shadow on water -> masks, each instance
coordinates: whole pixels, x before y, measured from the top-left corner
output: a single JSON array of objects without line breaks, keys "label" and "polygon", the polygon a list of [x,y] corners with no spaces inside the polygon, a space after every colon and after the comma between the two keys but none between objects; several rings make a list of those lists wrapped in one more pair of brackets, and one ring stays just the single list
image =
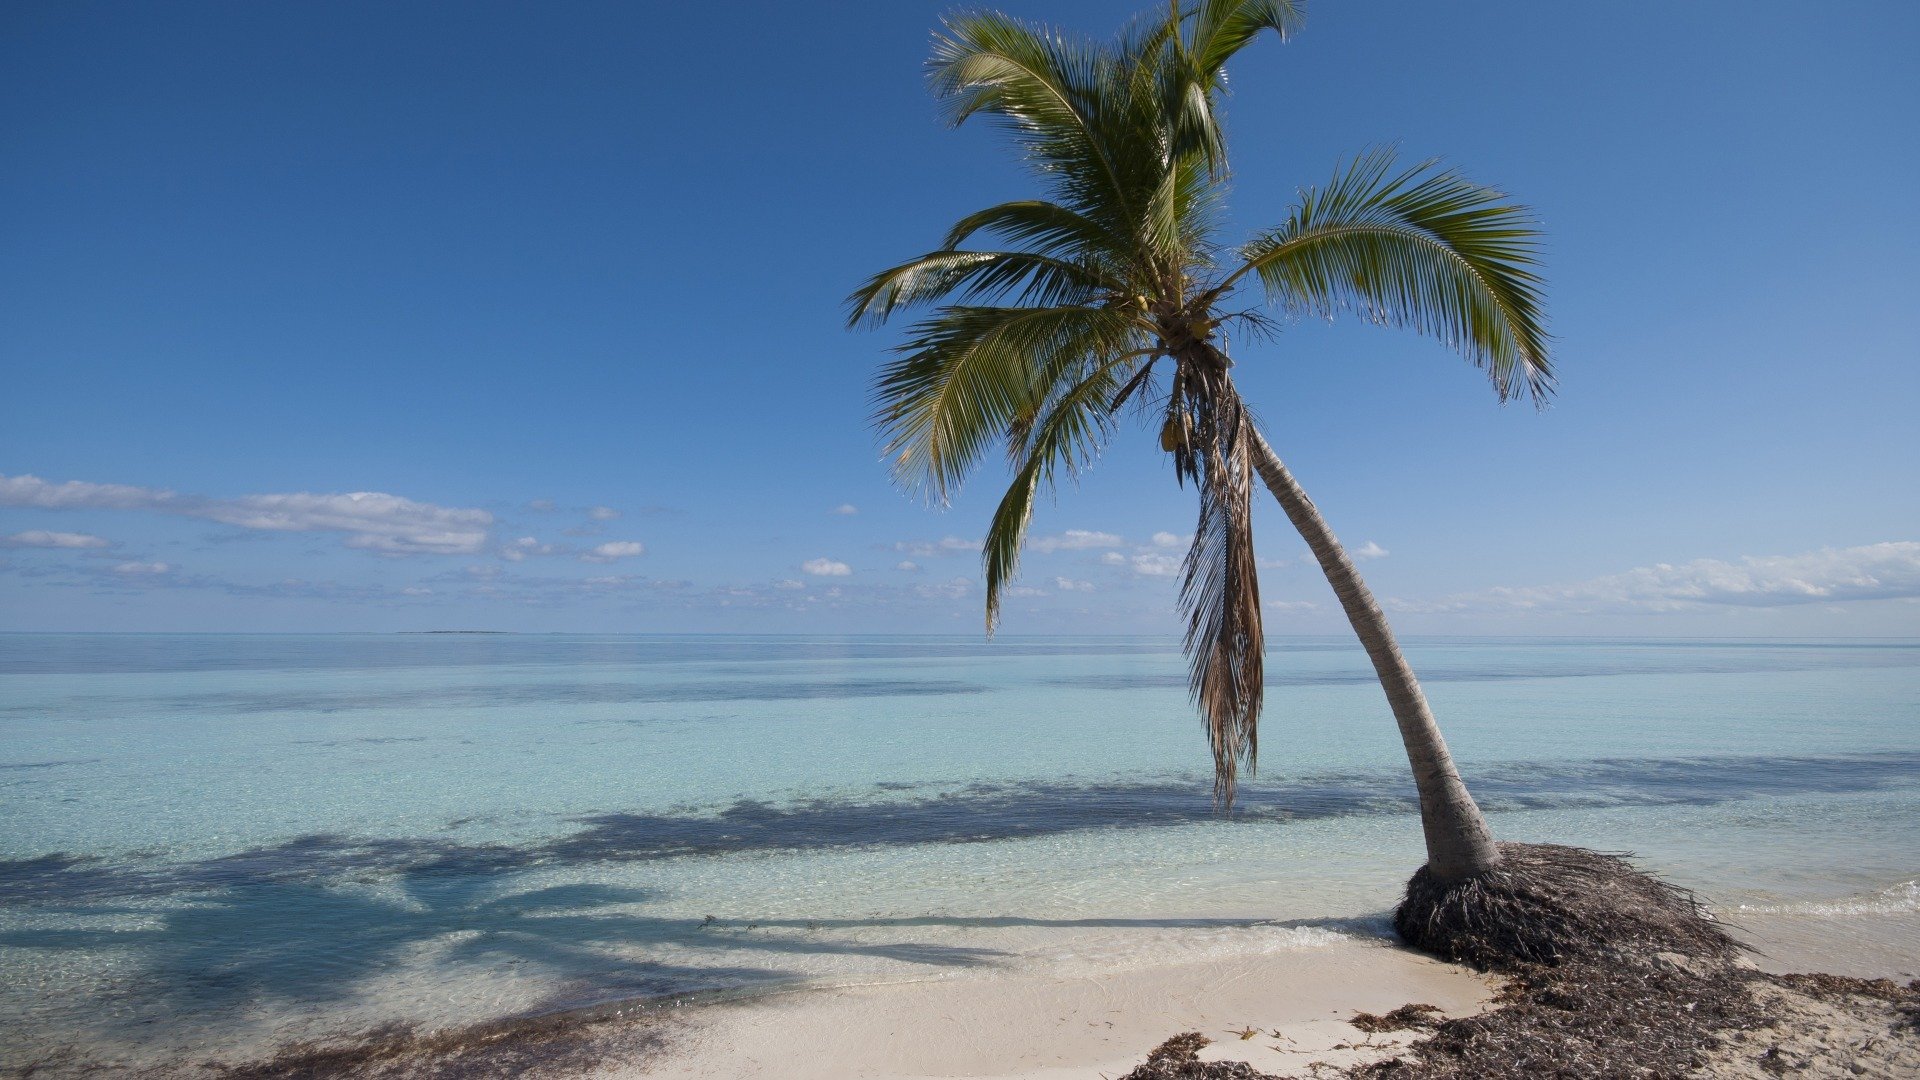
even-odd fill
[{"label": "shadow on water", "polygon": [[[119,951],[139,964],[139,977],[117,990],[143,1013],[175,1023],[195,1016],[211,1018],[258,1006],[297,1010],[353,1001],[420,946],[437,945],[442,971],[512,968],[535,972],[557,988],[522,1012],[531,1016],[586,1009],[610,1002],[792,985],[802,977],[781,960],[820,954],[856,955],[932,967],[977,967],[994,964],[1008,955],[996,949],[907,941],[866,942],[848,939],[847,931],[1032,927],[1054,929],[1325,929],[1363,935],[1381,934],[1385,916],[1272,921],[1218,918],[1071,918],[926,916],[853,918],[668,919],[624,911],[655,899],[646,889],[584,883],[503,892],[501,872],[455,873],[418,868],[398,875],[398,895],[366,891],[347,885],[254,880],[211,895],[198,895],[145,929],[0,932],[0,945],[48,950]],[[62,910],[92,916],[154,914],[142,909],[97,905]],[[634,953],[666,947],[686,962],[635,958]],[[338,1037],[375,1045],[387,1037],[375,1029]]]},{"label": "shadow on water", "polygon": [[[0,946],[62,951],[115,951],[137,963],[141,976],[128,989],[145,1004],[202,1012],[272,1002],[310,1005],[348,1001],[423,945],[439,945],[440,965],[527,968],[563,987],[600,998],[643,997],[791,982],[799,975],[778,966],[779,958],[823,954],[855,955],[930,966],[977,966],[995,961],[997,951],[927,943],[850,941],[792,921],[741,927],[643,915],[630,909],[654,899],[647,890],[588,883],[505,892],[502,870],[462,873],[418,867],[396,875],[397,891],[357,888],[347,883],[256,879],[181,898],[185,906],[164,913],[107,904],[51,909],[59,914],[136,916],[148,926],[130,929],[23,930],[0,933]],[[685,963],[635,957],[651,949],[689,958]],[[544,1002],[541,1008],[582,1005],[583,1001]]]},{"label": "shadow on water", "polygon": [[[1118,782],[1054,780],[972,784],[961,788],[885,783],[872,796],[768,801],[744,798],[723,807],[599,814],[581,818],[572,833],[523,844],[465,842],[444,836],[372,838],[317,833],[205,859],[181,862],[121,861],[61,853],[0,861],[0,905],[71,905],[134,898],[395,876],[423,897],[437,894],[433,881],[493,880],[511,872],[761,852],[989,842],[1107,829],[1240,825],[1408,813],[1416,806],[1408,777],[1395,772],[1310,773],[1287,781],[1244,782],[1231,815],[1215,812],[1206,780],[1193,776]],[[1913,784],[1920,776],[1920,751],[1873,754],[1787,757],[1740,756],[1499,763],[1476,768],[1471,781],[1484,806],[1493,811],[1679,805],[1705,806],[1746,799],[1868,792]]]},{"label": "shadow on water", "polygon": [[[1205,780],[983,783],[946,791],[900,784],[861,798],[736,802],[723,808],[593,815],[568,834],[524,844],[462,842],[448,837],[362,838],[320,833],[199,860],[168,862],[55,854],[0,861],[0,905],[40,925],[0,932],[0,947],[119,956],[135,976],[118,984],[142,1012],[211,1014],[261,1002],[315,1005],[350,1001],[426,947],[454,969],[533,972],[555,989],[549,1007],[794,981],[808,956],[845,955],[933,967],[971,967],[995,963],[1003,954],[987,949],[908,940],[862,941],[860,930],[1016,926],[1088,927],[1248,925],[1235,921],[909,917],[894,919],[765,919],[751,923],[659,917],[645,910],[657,897],[646,890],[592,882],[524,888],[523,873],[748,853],[989,842],[1093,830],[1197,825],[1230,828],[1339,817],[1413,813],[1412,796],[1400,774],[1324,774],[1246,785],[1231,817],[1213,813]],[[1794,758],[1744,757],[1510,763],[1479,769],[1473,783],[1490,809],[1712,804],[1751,798],[1893,789],[1920,778],[1920,753]]]},{"label": "shadow on water", "polygon": [[[593,884],[562,885],[494,895],[495,875],[453,877],[417,872],[402,875],[402,899],[386,899],[315,885],[256,883],[203,899],[149,930],[0,934],[0,943],[56,950],[128,949],[143,964],[140,978],[114,995],[137,1001],[150,1020],[136,1020],[119,1050],[68,1042],[36,1047],[23,1037],[21,1075],[96,1075],[105,1070],[154,1077],[216,1073],[258,1080],[356,1075],[367,1062],[405,1062],[404,1075],[439,1077],[515,1076],[558,1064],[591,1064],[615,1056],[628,1063],[663,1044],[657,1030],[623,1028],[627,1046],[610,1045],[590,1029],[633,1013],[632,1002],[686,1001],[703,991],[749,992],[798,984],[801,974],[775,966],[781,958],[810,954],[851,954],[938,967],[987,966],[1008,956],[1000,950],[910,942],[859,943],[840,936],[847,931],[934,928],[1324,929],[1364,936],[1383,934],[1386,917],[1277,920],[1105,918],[1051,919],[1011,916],[721,920],[660,919],[618,910],[651,900],[646,890]],[[512,1015],[428,1031],[403,1021],[334,1032],[315,1041],[278,1042],[264,1056],[220,1062],[218,1051],[179,1035],[195,1024],[263,1005],[294,1011],[354,1000],[408,951],[431,943],[444,948],[435,982],[472,967],[529,966],[558,988]],[[635,960],[610,950],[666,945],[687,951],[696,963]],[[154,1036],[177,1041],[134,1052],[146,1063],[134,1068],[113,1063]],[[11,1053],[0,1047],[0,1073]]]}]

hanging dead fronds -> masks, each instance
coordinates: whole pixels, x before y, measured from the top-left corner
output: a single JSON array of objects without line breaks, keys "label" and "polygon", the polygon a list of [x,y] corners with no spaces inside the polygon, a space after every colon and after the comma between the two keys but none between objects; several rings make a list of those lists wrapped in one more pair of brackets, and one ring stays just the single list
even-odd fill
[{"label": "hanging dead fronds", "polygon": [[1162,437],[1183,484],[1191,479],[1199,497],[1199,516],[1194,538],[1184,563],[1180,599],[1187,622],[1185,641],[1192,697],[1205,722],[1215,766],[1214,798],[1222,807],[1231,807],[1241,766],[1251,774],[1257,763],[1257,724],[1262,705],[1264,642],[1251,522],[1251,420],[1227,372],[1225,356],[1201,342],[1180,358]]}]

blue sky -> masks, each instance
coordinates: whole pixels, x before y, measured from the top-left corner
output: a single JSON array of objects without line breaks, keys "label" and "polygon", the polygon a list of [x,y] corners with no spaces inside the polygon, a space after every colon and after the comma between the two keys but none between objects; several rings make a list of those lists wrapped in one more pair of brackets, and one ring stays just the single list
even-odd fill
[{"label": "blue sky", "polygon": [[[868,383],[892,333],[847,333],[840,300],[865,274],[931,247],[958,215],[1034,189],[989,128],[944,129],[921,81],[928,36],[947,3],[704,5],[567,4],[87,4],[8,4],[0,36],[0,630],[977,631],[982,615],[975,550],[1002,477],[989,470],[937,512],[893,489],[866,421]],[[1480,375],[1427,339],[1352,323],[1293,323],[1273,343],[1236,349],[1243,391],[1405,631],[1414,633],[1896,635],[1920,633],[1920,387],[1916,284],[1920,8],[1905,3],[1471,4],[1324,2],[1295,43],[1260,42],[1237,60],[1228,115],[1236,170],[1229,236],[1281,220],[1297,186],[1325,181],[1342,158],[1381,143],[1445,159],[1536,206],[1545,227],[1561,392],[1550,410],[1498,406]],[[1131,428],[1080,486],[1042,509],[1006,632],[1160,632],[1174,628],[1172,568],[1195,511],[1148,435]],[[1257,518],[1271,633],[1339,631],[1330,594],[1276,510]],[[1008,10],[1104,36],[1130,6],[1034,0]]]}]

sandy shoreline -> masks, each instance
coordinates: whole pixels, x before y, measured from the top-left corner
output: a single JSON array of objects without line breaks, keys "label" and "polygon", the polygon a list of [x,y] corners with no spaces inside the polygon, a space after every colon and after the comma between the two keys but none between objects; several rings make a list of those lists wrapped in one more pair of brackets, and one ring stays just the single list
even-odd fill
[{"label": "sandy shoreline", "polygon": [[[1315,1063],[1336,1069],[1395,1057],[1426,1031],[1365,1032],[1348,1022],[1359,1012],[1383,1014],[1413,1002],[1435,1006],[1447,1017],[1484,1016],[1506,980],[1433,958],[1384,937],[1328,932],[1282,947],[1156,963],[1090,967],[1029,960],[931,978],[798,988],[736,997],[620,1004],[443,1029],[396,1029],[358,1039],[287,1045],[270,1059],[220,1065],[192,1053],[142,1074],[254,1080],[340,1076],[395,1078],[592,1077],[602,1080],[832,1080],[1115,1080],[1142,1064],[1150,1051],[1178,1033],[1199,1032],[1213,1042],[1199,1054],[1201,1061],[1244,1061],[1264,1075],[1316,1076]],[[1788,978],[1759,988],[1779,1022],[1732,1033],[1725,1052],[1699,1074],[1717,1078],[1773,1076],[1758,1064],[1769,1051],[1803,1062],[1800,1076],[1920,1075],[1920,1032],[1885,1038],[1906,1023],[1889,1010],[1914,1008],[1814,992]],[[1826,971],[1906,985],[1920,968],[1920,937],[1902,938],[1920,916],[1904,914],[1853,918],[1753,915],[1744,927],[1759,969],[1773,972]],[[44,1075],[94,1075],[105,1063],[83,1056],[46,1059]],[[1878,1071],[1850,1068],[1874,1046]]]},{"label": "sandy shoreline", "polygon": [[[1315,1062],[1340,1067],[1391,1057],[1421,1033],[1366,1034],[1347,1022],[1358,1012],[1383,1013],[1412,1001],[1435,1005],[1447,1016],[1474,1015],[1490,1007],[1500,980],[1381,939],[1344,937],[1310,947],[1242,956],[1068,975],[1026,969],[932,980],[801,990],[680,1011],[643,1055],[607,1057],[584,1073],[602,1080],[745,1080],[751,1078],[906,1080],[1090,1080],[1119,1077],[1140,1064],[1151,1049],[1178,1032],[1197,1031],[1214,1040],[1200,1060],[1246,1062],[1264,1072],[1306,1076]],[[1904,983],[1920,974],[1920,946],[1895,946],[1882,919],[1868,941],[1843,933],[1809,941],[1800,920],[1756,915],[1748,920],[1747,935],[1761,949],[1756,966],[1774,972],[1817,970]],[[1787,1010],[1803,1022],[1735,1041],[1734,1048],[1752,1058],[1778,1042],[1845,1065],[1845,1035],[1806,1030],[1803,999]],[[1847,1019],[1837,1029],[1870,1043],[1871,1030]],[[1709,1075],[1748,1075],[1721,1063]]]},{"label": "sandy shoreline", "polygon": [[1357,1011],[1382,1012],[1411,1001],[1430,1002],[1454,1016],[1478,1011],[1491,998],[1491,983],[1483,976],[1385,942],[1351,939],[1294,951],[1067,977],[1052,974],[1012,973],[791,993],[694,1010],[681,1021],[652,1061],[607,1064],[588,1074],[608,1080],[718,1080],[777,1076],[795,1079],[979,1077],[1038,1080],[1121,1075],[1140,1062],[1148,1050],[1177,1032],[1197,1030],[1216,1040],[1202,1058],[1245,1060],[1266,1071],[1304,1069],[1312,1060],[1343,1065],[1390,1050],[1393,1036],[1375,1036],[1376,1049],[1357,1051],[1332,1048],[1368,1038],[1343,1021]]}]

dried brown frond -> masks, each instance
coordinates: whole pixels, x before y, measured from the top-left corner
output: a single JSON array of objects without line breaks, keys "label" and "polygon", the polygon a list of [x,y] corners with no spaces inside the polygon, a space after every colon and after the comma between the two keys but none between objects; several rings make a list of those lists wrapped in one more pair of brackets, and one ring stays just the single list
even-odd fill
[{"label": "dried brown frond", "polygon": [[1189,621],[1185,639],[1192,696],[1206,723],[1215,766],[1215,797],[1223,806],[1231,806],[1241,765],[1251,773],[1257,760],[1257,726],[1264,690],[1264,641],[1251,521],[1253,480],[1251,422],[1220,357],[1216,363],[1183,366],[1178,378],[1177,421],[1186,427],[1174,449],[1176,469],[1183,479],[1193,479],[1199,499],[1199,516],[1194,538],[1184,564],[1180,600]]}]

